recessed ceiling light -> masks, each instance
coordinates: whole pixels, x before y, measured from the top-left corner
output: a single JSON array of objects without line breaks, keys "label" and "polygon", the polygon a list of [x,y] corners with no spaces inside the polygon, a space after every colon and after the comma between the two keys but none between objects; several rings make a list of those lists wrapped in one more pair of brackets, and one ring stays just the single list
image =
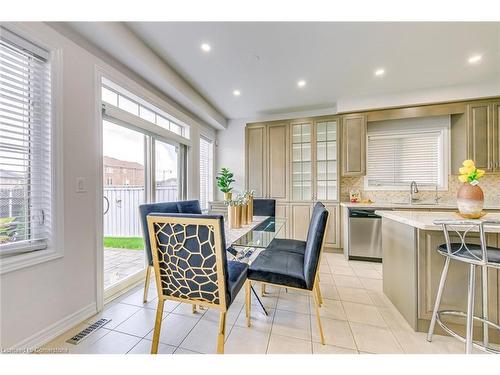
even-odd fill
[{"label": "recessed ceiling light", "polygon": [[304,80],[300,80],[297,82],[297,86],[300,87],[304,87],[306,85],[306,81]]},{"label": "recessed ceiling light", "polygon": [[377,76],[383,76],[385,73],[385,69],[381,68],[377,69],[376,69],[374,73]]},{"label": "recessed ceiling light", "polygon": [[200,48],[205,52],[209,52],[211,50],[211,46],[209,44],[205,43],[204,43],[202,44],[201,44]]},{"label": "recessed ceiling light", "polygon": [[234,96],[240,96],[241,94],[242,93],[238,90],[234,90],[233,93]]},{"label": "recessed ceiling light", "polygon": [[476,54],[478,55],[474,55],[469,58],[468,61],[471,64],[475,64],[481,61],[482,59],[482,55]]}]

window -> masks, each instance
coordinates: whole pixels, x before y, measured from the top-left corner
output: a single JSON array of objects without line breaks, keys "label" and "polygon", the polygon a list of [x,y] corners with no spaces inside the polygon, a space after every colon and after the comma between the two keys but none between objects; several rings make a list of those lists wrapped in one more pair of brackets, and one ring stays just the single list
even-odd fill
[{"label": "window", "polygon": [[141,118],[149,122],[159,126],[176,134],[188,139],[190,139],[189,126],[179,124],[180,121],[176,120],[158,108],[136,96],[115,84],[107,80],[103,82],[102,91],[102,101],[112,105]]},{"label": "window", "polygon": [[0,257],[10,257],[16,254],[45,249],[50,246],[53,233],[52,184],[51,85],[51,72],[48,52],[20,37],[2,28],[0,43],[0,121],[1,128],[0,139]]},{"label": "window", "polygon": [[203,137],[200,137],[200,204],[202,209],[208,209],[208,202],[213,201],[213,186],[214,182],[213,171],[213,142]]},{"label": "window", "polygon": [[425,189],[436,189],[436,184],[439,189],[447,189],[448,163],[448,148],[449,126],[423,126],[419,128],[409,129],[401,126],[398,131],[386,129],[382,131],[371,131],[369,126],[367,145],[367,174],[365,178],[365,189],[370,190],[406,190],[413,181]]}]

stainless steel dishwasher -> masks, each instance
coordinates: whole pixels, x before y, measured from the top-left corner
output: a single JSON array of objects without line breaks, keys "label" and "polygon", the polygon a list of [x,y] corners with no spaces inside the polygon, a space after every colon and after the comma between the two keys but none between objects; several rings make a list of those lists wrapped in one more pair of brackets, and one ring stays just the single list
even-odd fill
[{"label": "stainless steel dishwasher", "polygon": [[381,217],[375,214],[375,210],[363,209],[349,209],[349,248],[348,259],[353,259],[368,260],[380,262],[382,261],[382,252]]}]

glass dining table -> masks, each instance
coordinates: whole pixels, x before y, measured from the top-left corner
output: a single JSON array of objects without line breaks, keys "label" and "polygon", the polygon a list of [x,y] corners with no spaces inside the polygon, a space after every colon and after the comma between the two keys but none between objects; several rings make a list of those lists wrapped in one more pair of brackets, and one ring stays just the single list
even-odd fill
[{"label": "glass dining table", "polygon": [[[284,228],[287,220],[283,218],[254,216],[252,223],[237,229],[232,229],[228,227],[227,220],[225,220],[226,247],[229,253],[233,256],[235,261],[244,262],[250,264],[258,255],[262,251],[266,249],[272,241],[280,232]],[[265,314],[268,314],[262,302],[252,286],[252,291]]]}]

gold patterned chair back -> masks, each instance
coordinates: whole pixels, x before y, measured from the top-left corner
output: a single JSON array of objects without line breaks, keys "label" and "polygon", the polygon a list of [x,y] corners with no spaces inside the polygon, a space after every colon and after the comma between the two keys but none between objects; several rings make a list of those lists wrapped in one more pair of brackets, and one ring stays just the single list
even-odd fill
[{"label": "gold patterned chair back", "polygon": [[227,282],[226,278],[227,260],[224,248],[223,216],[217,215],[165,214],[153,214],[147,216],[156,280],[159,296],[169,299],[178,300],[185,302],[189,301],[208,306],[217,306],[225,308],[227,303],[226,290]]}]

